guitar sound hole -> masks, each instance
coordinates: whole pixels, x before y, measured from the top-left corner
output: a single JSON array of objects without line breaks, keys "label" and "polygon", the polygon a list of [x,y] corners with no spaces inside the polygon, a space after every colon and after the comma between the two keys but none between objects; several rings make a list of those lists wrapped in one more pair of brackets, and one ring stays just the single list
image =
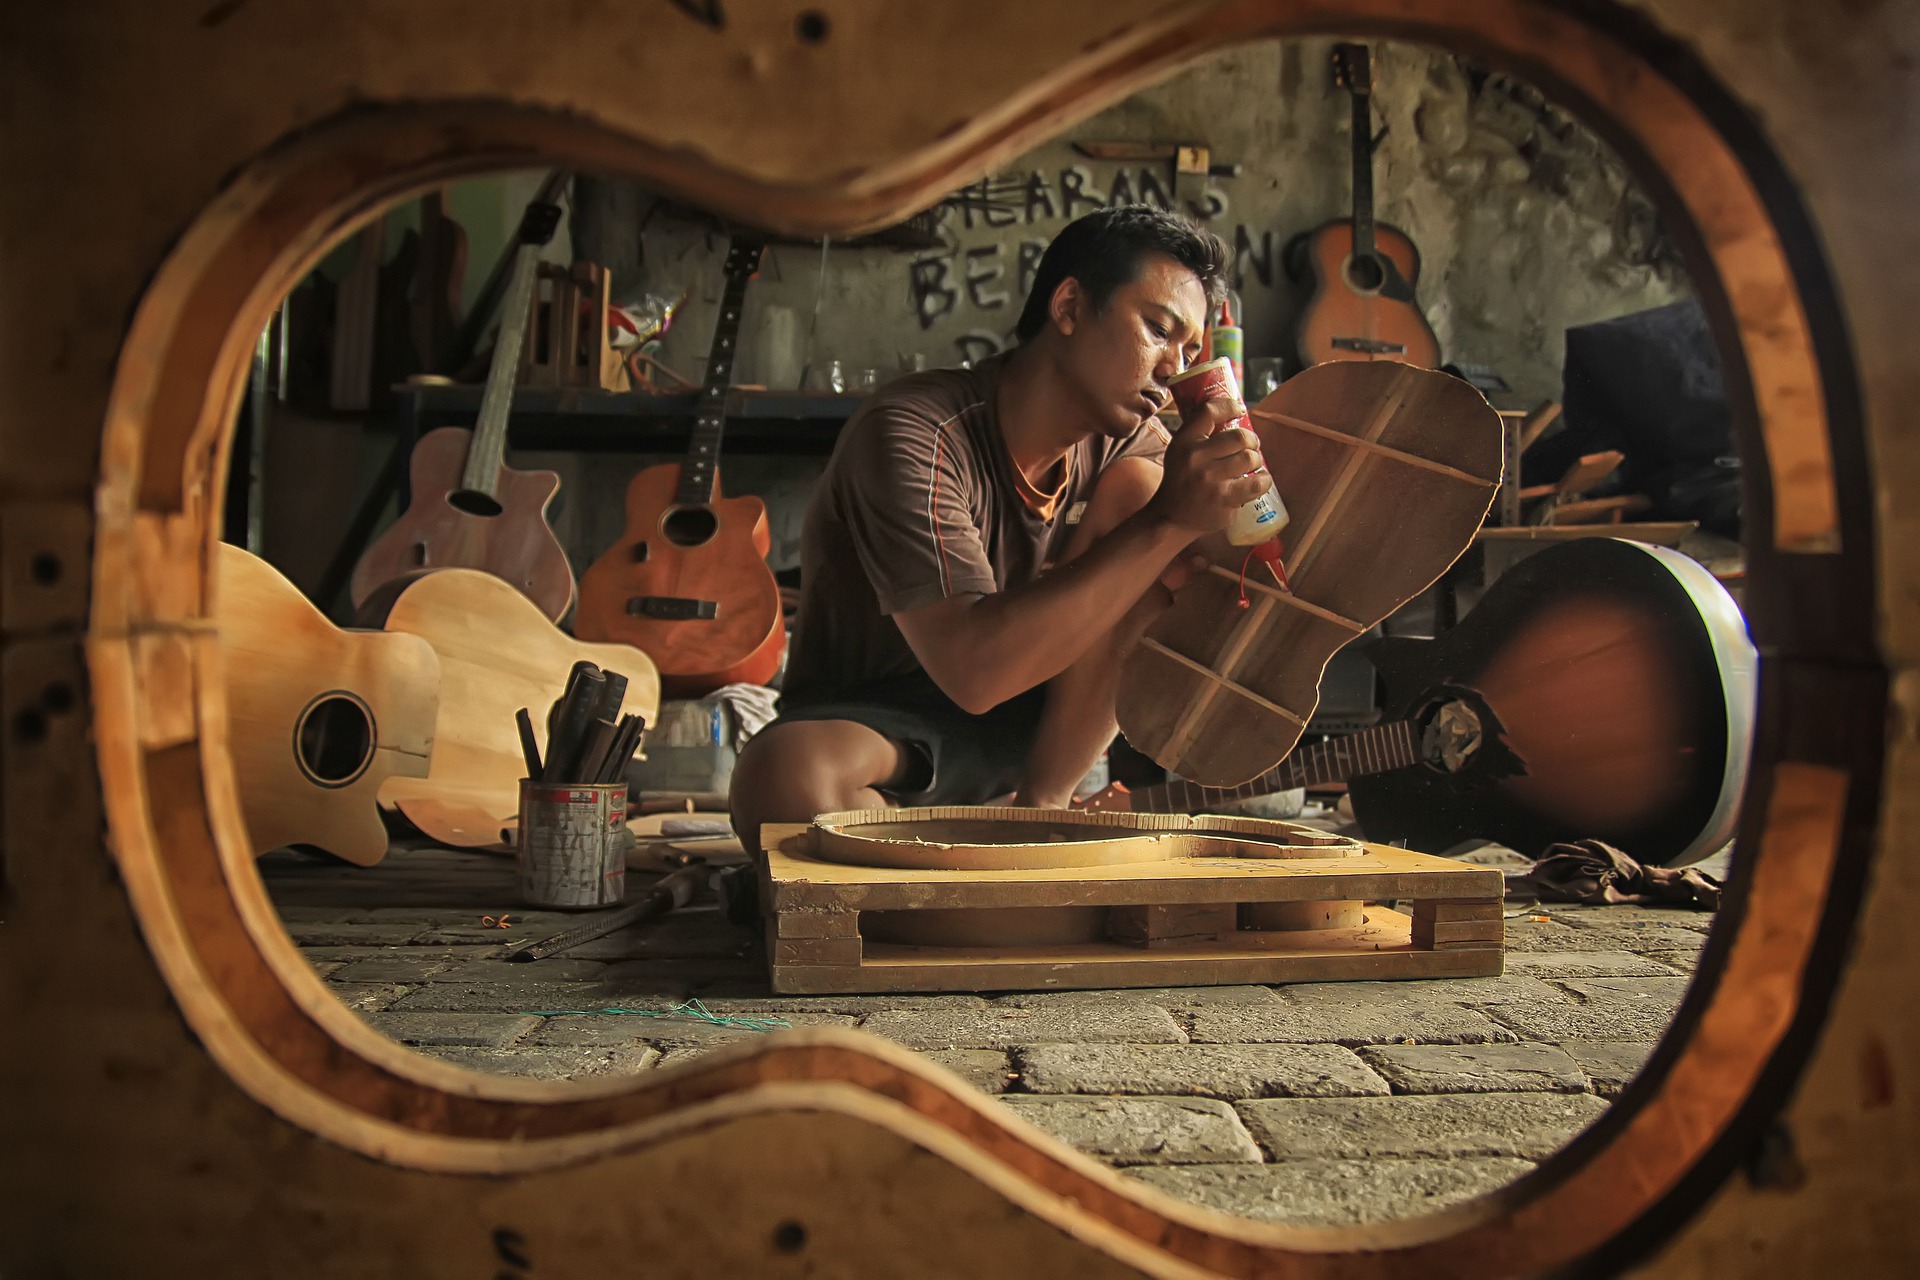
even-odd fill
[{"label": "guitar sound hole", "polygon": [[1365,292],[1375,291],[1383,286],[1386,276],[1384,270],[1376,255],[1350,257],[1347,264],[1347,278],[1355,289]]},{"label": "guitar sound hole", "polygon": [[338,691],[320,695],[302,712],[295,729],[295,758],[301,770],[310,780],[323,787],[346,786],[360,776],[372,761],[373,718],[365,703],[352,694]]},{"label": "guitar sound hole", "polygon": [[501,514],[503,510],[502,504],[489,495],[478,491],[460,490],[449,494],[447,501],[458,510],[471,515],[482,517],[495,517]]},{"label": "guitar sound hole", "polygon": [[672,510],[664,518],[661,525],[662,533],[677,546],[688,548],[700,546],[710,540],[717,531],[718,519],[708,507],[680,507]]}]

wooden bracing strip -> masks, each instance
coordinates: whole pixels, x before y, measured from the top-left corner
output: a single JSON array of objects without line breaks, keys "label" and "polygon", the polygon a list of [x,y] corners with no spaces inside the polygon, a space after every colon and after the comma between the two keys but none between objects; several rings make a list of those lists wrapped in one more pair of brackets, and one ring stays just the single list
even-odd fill
[{"label": "wooden bracing strip", "polygon": [[[1295,542],[1287,571],[1298,587],[1320,546],[1320,540],[1332,519],[1342,506],[1362,467],[1373,456],[1357,446],[1351,450],[1308,526]],[[1408,377],[1409,369],[1399,369],[1391,390],[1383,396],[1377,410],[1358,434],[1352,436],[1336,433],[1345,444],[1375,444],[1403,405],[1415,382]]]},{"label": "wooden bracing strip", "polygon": [[1334,624],[1357,635],[1369,630],[1367,625],[1331,611],[1251,575],[1245,575],[1221,565],[1211,564],[1208,569],[1211,573],[1242,585],[1244,589]]},{"label": "wooden bracing strip", "polygon": [[1206,688],[1211,691],[1226,689],[1304,728],[1306,722],[1304,718],[1194,660],[1150,638],[1144,638],[1139,642],[1142,646],[1167,657],[1208,678],[1211,682]]},{"label": "wooden bracing strip", "polygon": [[1497,478],[1491,479],[1382,444],[1375,439],[1364,439],[1290,415],[1255,408],[1250,411],[1253,416],[1292,429],[1347,445],[1382,458],[1388,459],[1482,488],[1493,488],[1499,483]]}]

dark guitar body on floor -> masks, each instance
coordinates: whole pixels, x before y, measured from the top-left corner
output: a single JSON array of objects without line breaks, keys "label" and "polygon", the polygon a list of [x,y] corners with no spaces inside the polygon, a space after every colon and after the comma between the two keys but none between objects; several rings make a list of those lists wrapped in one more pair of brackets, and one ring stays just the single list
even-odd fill
[{"label": "dark guitar body on floor", "polygon": [[1502,576],[1459,625],[1438,639],[1386,638],[1364,648],[1386,684],[1385,720],[1373,728],[1298,750],[1263,776],[1236,788],[1209,788],[1182,780],[1126,791],[1113,787],[1088,802],[1089,807],[1196,812],[1293,787],[1346,780],[1357,820],[1368,839],[1437,854],[1465,841],[1491,840],[1533,857],[1556,841],[1599,838],[1650,864],[1683,865],[1712,853],[1730,840],[1748,772],[1757,659],[1736,604],[1705,568],[1677,552],[1619,539],[1593,538],[1542,550]]},{"label": "dark guitar body on floor", "polygon": [[[1425,762],[1349,779],[1353,808],[1368,838],[1434,852],[1469,839],[1490,839],[1533,857],[1561,839],[1599,838],[1648,863],[1679,864],[1705,856],[1731,837],[1732,815],[1747,772],[1755,658],[1736,609],[1704,568],[1674,552],[1615,539],[1591,539],[1534,555],[1504,575],[1458,626],[1437,640],[1387,639],[1368,651],[1386,683],[1386,716],[1421,725]],[[1482,719],[1483,742],[1453,771],[1437,756],[1455,705]]]}]

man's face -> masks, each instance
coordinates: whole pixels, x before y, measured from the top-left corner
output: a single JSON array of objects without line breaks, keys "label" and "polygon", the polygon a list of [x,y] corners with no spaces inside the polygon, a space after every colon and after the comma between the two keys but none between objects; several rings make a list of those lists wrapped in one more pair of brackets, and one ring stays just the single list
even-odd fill
[{"label": "man's face", "polygon": [[1206,296],[1198,277],[1171,257],[1157,252],[1143,257],[1136,278],[1117,287],[1097,311],[1075,280],[1065,281],[1055,295],[1052,316],[1062,338],[1063,363],[1098,431],[1116,438],[1129,435],[1171,400],[1167,381],[1185,369],[1200,351],[1206,320]]}]

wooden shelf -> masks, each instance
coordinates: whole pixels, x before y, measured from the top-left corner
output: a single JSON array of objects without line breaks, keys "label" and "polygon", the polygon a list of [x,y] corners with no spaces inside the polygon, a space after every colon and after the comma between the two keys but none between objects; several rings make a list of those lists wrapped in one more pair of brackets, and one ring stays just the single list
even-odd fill
[{"label": "wooden shelf", "polygon": [[[509,444],[513,449],[637,453],[678,453],[686,448],[695,415],[698,392],[667,396],[576,389],[518,388],[509,422]],[[727,451],[770,454],[823,454],[831,452],[841,427],[865,399],[865,395],[734,389],[727,395]],[[479,385],[399,387],[401,410],[420,433],[444,425],[469,425],[478,411],[483,389]]]}]

